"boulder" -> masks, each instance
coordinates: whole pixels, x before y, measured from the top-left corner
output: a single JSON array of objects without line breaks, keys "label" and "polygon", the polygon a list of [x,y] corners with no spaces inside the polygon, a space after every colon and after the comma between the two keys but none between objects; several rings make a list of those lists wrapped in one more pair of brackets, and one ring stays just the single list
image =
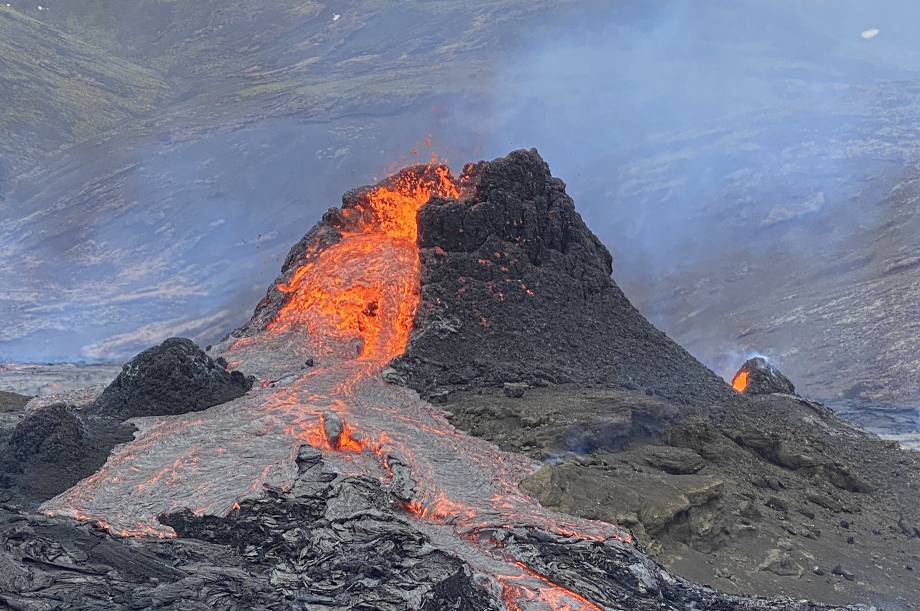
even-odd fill
[{"label": "boulder", "polygon": [[14,429],[8,442],[10,455],[20,461],[40,460],[46,462],[74,461],[79,459],[87,434],[84,426],[72,407],[63,403],[56,403],[34,411]]},{"label": "boulder", "polygon": [[99,469],[105,462],[115,446],[132,440],[135,427],[125,421],[133,417],[174,415],[203,410],[241,396],[251,389],[254,379],[236,371],[227,372],[222,364],[212,359],[188,339],[171,338],[133,358],[96,400],[80,408],[60,403],[39,408],[27,414],[0,445],[5,450],[0,465],[0,482],[17,493],[20,499],[28,503],[43,502],[63,492]]},{"label": "boulder", "polygon": [[160,345],[143,351],[126,364],[119,375],[86,411],[92,414],[124,420],[135,417],[173,415],[203,410],[241,396],[251,388],[255,379],[236,371],[228,371],[187,338],[169,338]]},{"label": "boulder", "polygon": [[0,413],[18,411],[24,408],[31,398],[27,396],[5,391],[0,391]]},{"label": "boulder", "polygon": [[644,451],[643,461],[648,465],[674,475],[691,474],[696,473],[705,467],[706,462],[700,455],[689,449],[664,446],[648,446]]}]

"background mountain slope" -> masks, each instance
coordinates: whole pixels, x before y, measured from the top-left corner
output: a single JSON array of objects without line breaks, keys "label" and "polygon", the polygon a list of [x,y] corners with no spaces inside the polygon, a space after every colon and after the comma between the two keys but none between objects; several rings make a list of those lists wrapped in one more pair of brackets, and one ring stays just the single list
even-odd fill
[{"label": "background mountain slope", "polygon": [[[455,99],[489,81],[493,57],[534,18],[566,9],[557,3],[403,3],[399,7],[373,2],[321,4],[288,1],[258,8],[238,1],[144,3],[74,2],[44,10],[5,11],[26,24],[40,19],[144,66],[143,73],[158,74],[170,89],[147,112],[85,137],[78,145],[53,155],[56,146],[44,146],[42,164],[8,179],[0,220],[0,282],[8,288],[0,297],[0,313],[12,323],[0,330],[0,356],[17,360],[120,358],[166,335],[192,335],[206,342],[218,338],[245,318],[291,242],[347,188],[432,154],[427,139],[442,119],[447,98]],[[43,39],[36,35],[25,42],[39,48]],[[465,137],[469,154],[476,145],[475,137]],[[23,156],[19,146],[4,156]]]},{"label": "background mountain slope", "polygon": [[[857,399],[916,406],[920,384],[920,364],[908,338],[916,336],[920,320],[916,306],[919,277],[916,206],[920,132],[916,123],[918,80],[851,89],[825,99],[826,105],[783,113],[764,112],[742,115],[710,129],[672,135],[658,143],[661,149],[644,151],[623,162],[609,181],[592,189],[597,199],[609,201],[614,217],[630,219],[630,225],[615,230],[630,237],[612,241],[622,266],[615,274],[639,307],[690,351],[728,378],[749,355],[763,352],[781,364],[803,392],[824,399]],[[655,241],[663,246],[657,251],[622,247]],[[780,132],[795,134],[779,139]]]},{"label": "background mountain slope", "polygon": [[10,8],[0,4],[0,135],[0,185],[29,168],[41,158],[61,148],[87,139],[121,122],[145,114],[167,95],[168,87],[157,73],[126,60]]}]

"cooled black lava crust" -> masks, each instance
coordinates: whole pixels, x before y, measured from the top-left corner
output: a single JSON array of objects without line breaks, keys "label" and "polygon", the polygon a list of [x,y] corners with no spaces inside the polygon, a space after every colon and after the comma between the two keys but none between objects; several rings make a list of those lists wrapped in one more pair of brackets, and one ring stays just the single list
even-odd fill
[{"label": "cooled black lava crust", "polygon": [[393,364],[408,385],[428,398],[483,386],[501,386],[503,382],[556,383],[570,382],[644,391],[684,403],[707,405],[732,395],[726,383],[651,324],[632,305],[612,279],[612,256],[575,210],[574,202],[535,149],[514,151],[504,158],[467,165],[459,179],[464,195],[460,200],[432,198],[418,213],[419,244],[422,269],[420,305],[407,349]]}]

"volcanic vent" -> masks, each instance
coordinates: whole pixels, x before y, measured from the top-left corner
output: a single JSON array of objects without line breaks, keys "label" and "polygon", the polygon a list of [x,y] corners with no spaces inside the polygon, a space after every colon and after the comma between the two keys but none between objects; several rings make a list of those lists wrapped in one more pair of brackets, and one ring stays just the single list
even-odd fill
[{"label": "volcanic vent", "polygon": [[[535,151],[519,152],[494,162],[467,166],[456,181],[444,165],[415,166],[372,186],[350,191],[292,250],[279,277],[248,323],[212,350],[234,370],[256,375],[256,387],[245,395],[201,412],[130,419],[139,430],[135,440],[118,448],[101,470],[40,507],[44,513],[94,521],[116,535],[167,538],[215,529],[195,526],[195,521],[232,520],[268,494],[294,507],[313,494],[317,482],[324,482],[323,505],[313,520],[283,534],[281,548],[295,550],[272,571],[271,583],[296,600],[317,601],[316,575],[303,559],[336,552],[322,533],[331,519],[352,543],[358,535],[386,541],[370,524],[396,521],[420,534],[413,553],[423,558],[425,547],[447,551],[463,562],[462,582],[481,593],[456,608],[523,610],[673,609],[700,604],[714,608],[776,608],[696,588],[655,566],[614,526],[546,511],[518,489],[519,482],[540,464],[454,430],[442,411],[421,400],[413,388],[436,395],[448,384],[466,388],[509,381],[591,381],[642,388],[697,403],[732,392],[726,385],[641,318],[610,279],[610,256],[576,214],[571,201]],[[345,590],[332,583],[335,597],[321,597],[327,607],[357,608],[360,590],[379,592],[372,608],[429,608],[441,585],[395,594],[376,590],[381,577],[368,575]],[[416,570],[414,580],[435,579]]]},{"label": "volcanic vent", "polygon": [[[455,183],[446,180],[446,168],[418,167],[408,169],[376,186],[346,192],[341,209],[333,209],[292,249],[284,264],[281,278],[288,278],[294,269],[304,269],[324,249],[357,226],[366,227],[369,211],[381,209],[400,234],[418,241],[420,270],[418,306],[405,350],[395,358],[384,375],[430,399],[458,390],[514,383],[538,384],[575,382],[642,390],[681,402],[706,405],[732,394],[721,379],[648,322],[632,305],[612,279],[612,256],[579,216],[562,180],[552,176],[548,166],[535,149],[513,152],[505,158],[467,165]],[[252,320],[232,335],[243,339],[263,332],[286,306],[290,297],[287,280],[278,281],[259,305]],[[402,189],[412,194],[418,214],[396,220],[387,196]]]}]

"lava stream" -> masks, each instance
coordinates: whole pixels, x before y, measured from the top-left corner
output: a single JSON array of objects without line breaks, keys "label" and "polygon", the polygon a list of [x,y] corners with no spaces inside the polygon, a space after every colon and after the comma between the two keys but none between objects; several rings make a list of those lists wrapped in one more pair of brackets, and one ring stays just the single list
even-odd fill
[{"label": "lava stream", "polygon": [[[266,486],[290,489],[297,478],[297,448],[306,443],[322,449],[326,466],[340,473],[368,475],[393,483],[399,469],[408,469],[414,486],[406,503],[407,513],[434,543],[459,555],[476,571],[500,583],[506,608],[527,611],[562,609],[596,611],[598,607],[530,570],[493,544],[479,544],[478,533],[511,528],[536,528],[564,537],[599,540],[628,538],[613,526],[556,514],[542,508],[519,490],[518,483],[540,466],[527,458],[503,452],[485,441],[457,432],[438,409],[420,400],[415,392],[384,382],[380,371],[405,349],[420,296],[416,212],[431,196],[460,196],[445,166],[405,172],[366,194],[361,205],[341,211],[346,223],[340,240],[318,252],[277,287],[289,297],[265,331],[218,350],[238,369],[261,377],[263,384],[241,398],[201,412],[172,417],[134,419],[139,431],[134,441],[118,448],[99,472],[41,506],[42,511],[98,522],[121,536],[175,536],[174,531],[158,522],[156,516],[186,510],[202,515],[225,516],[243,500],[258,497]],[[331,411],[345,424],[337,439],[329,439],[323,421]],[[315,359],[316,367],[304,369],[304,359]]]}]

